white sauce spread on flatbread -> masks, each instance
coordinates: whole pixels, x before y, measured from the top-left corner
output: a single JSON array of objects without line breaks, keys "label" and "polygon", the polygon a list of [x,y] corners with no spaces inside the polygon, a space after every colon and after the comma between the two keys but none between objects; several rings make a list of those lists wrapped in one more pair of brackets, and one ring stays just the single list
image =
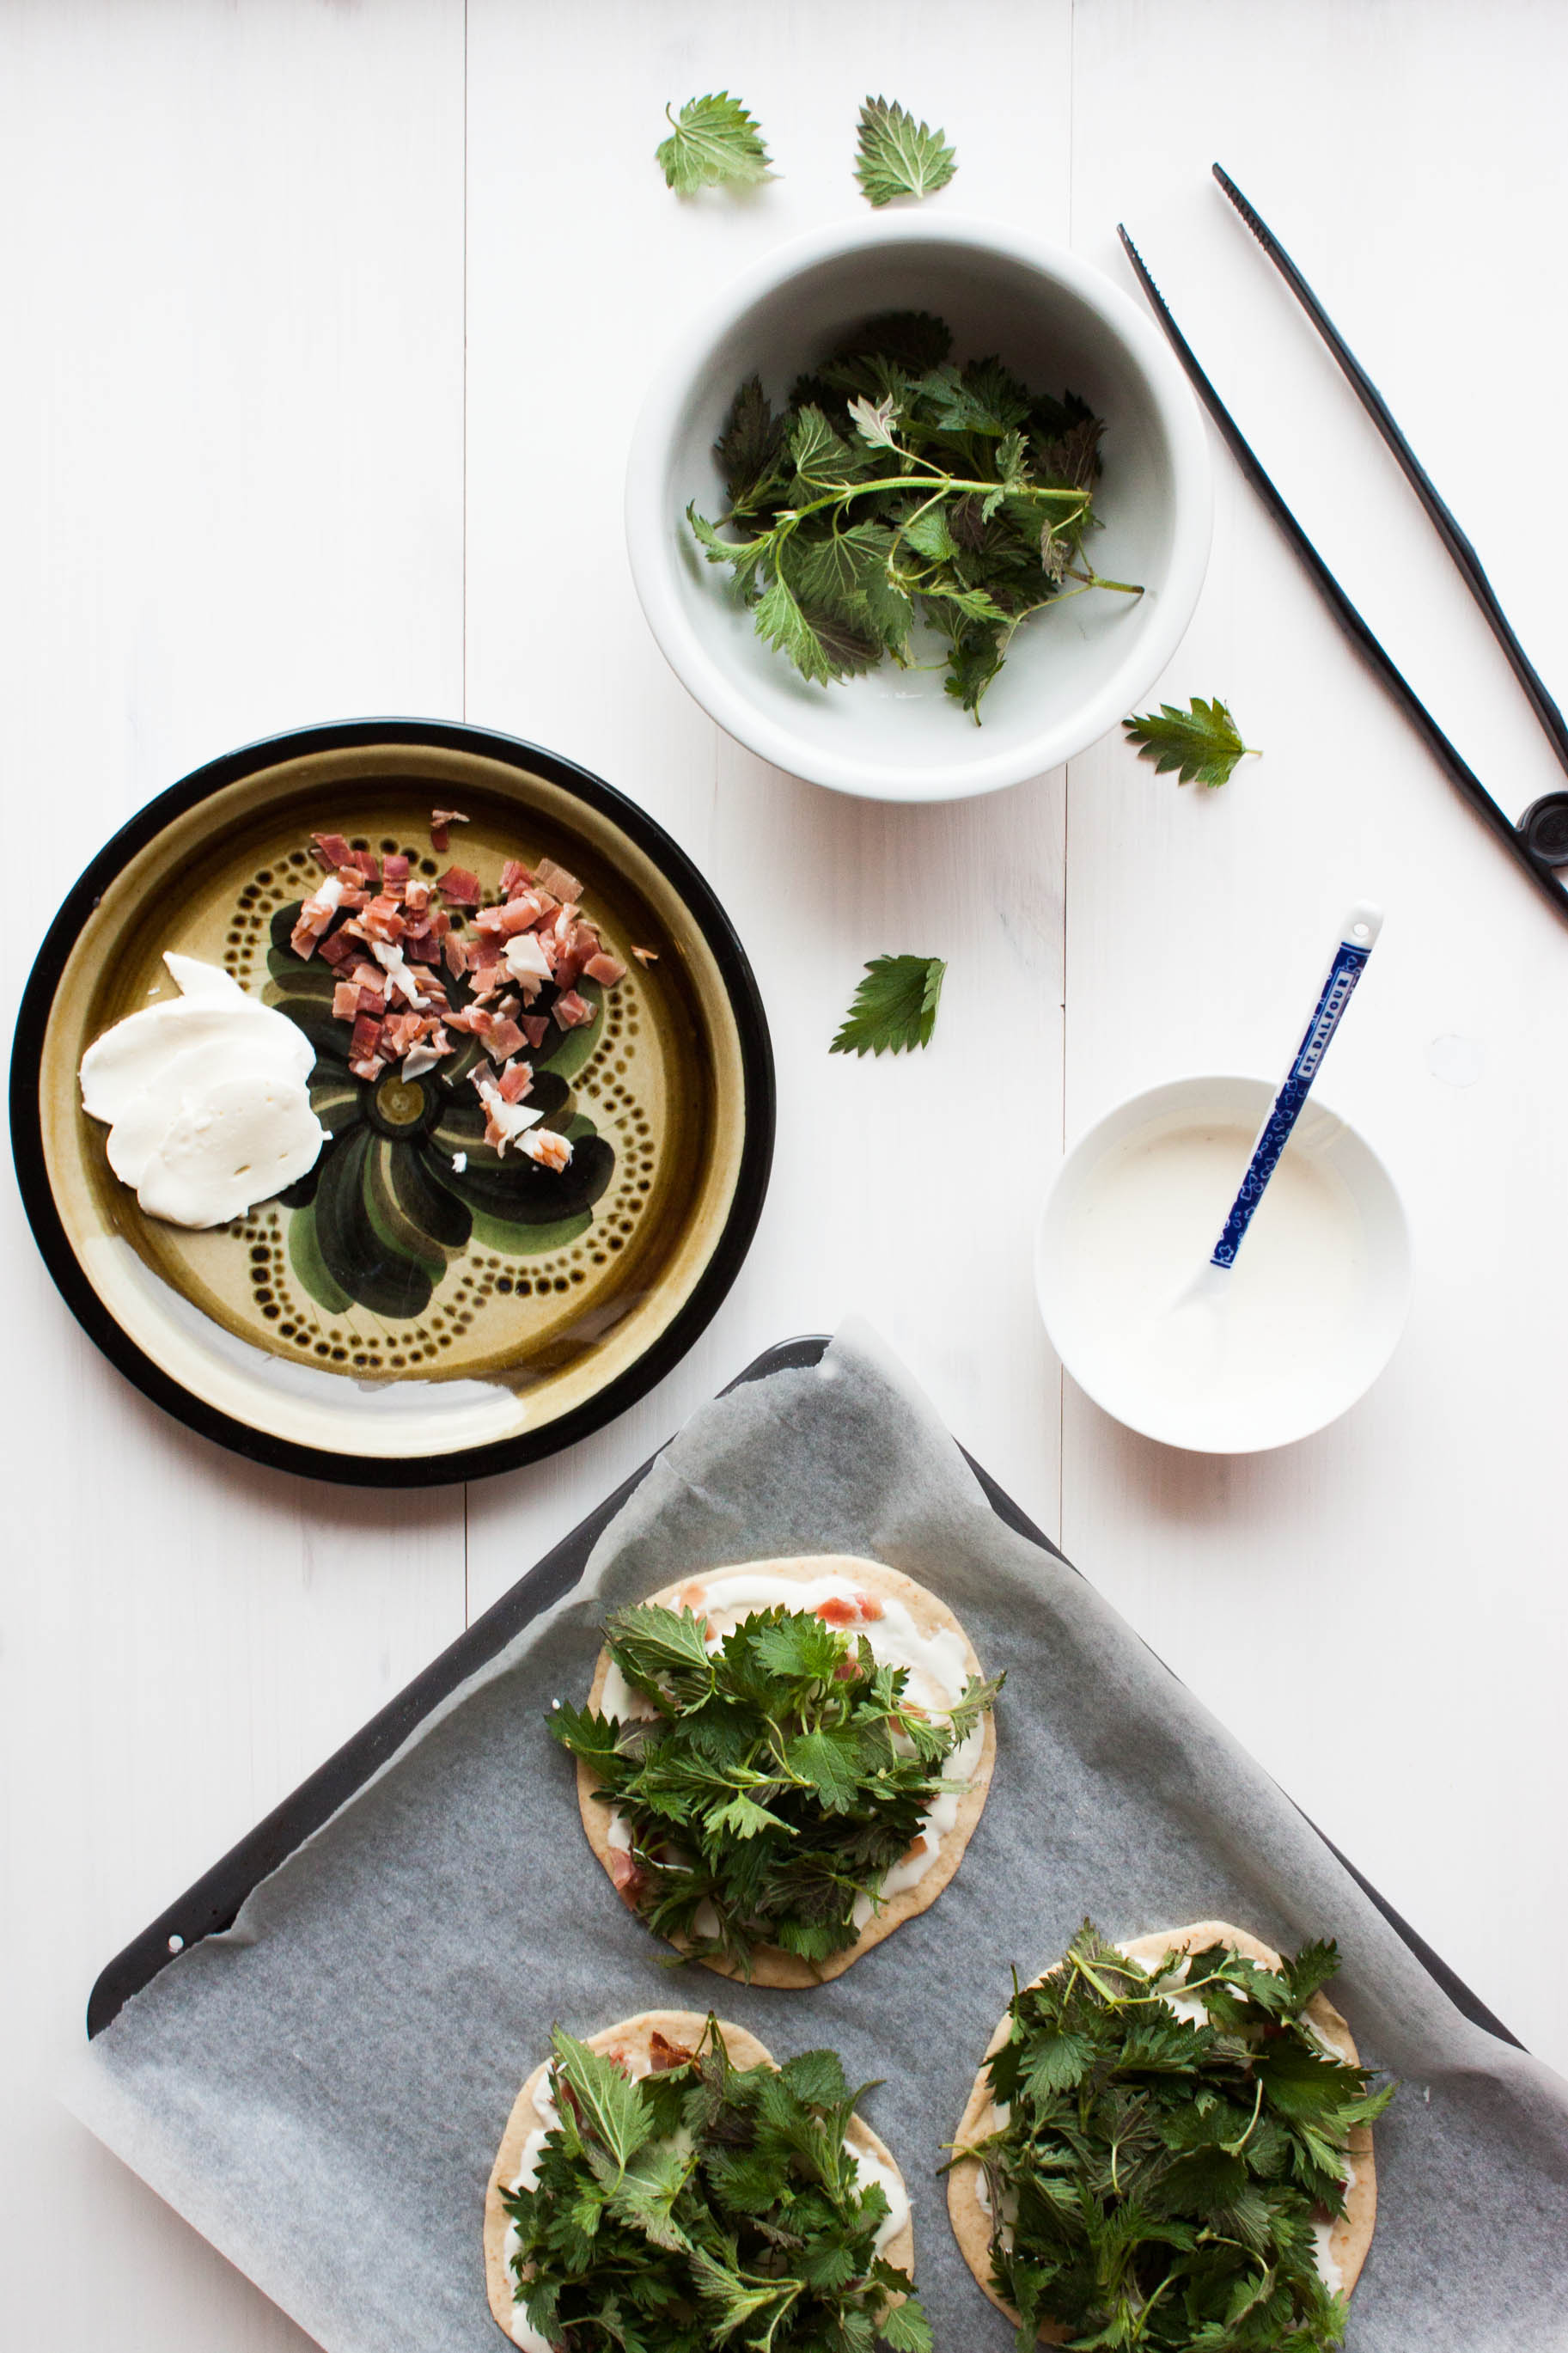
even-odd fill
[{"label": "white sauce spread on flatbread", "polygon": [[[1187,2023],[1206,2025],[1210,2014],[1200,2000],[1167,1989],[1185,1979],[1190,1959],[1184,1955],[1162,1985],[1159,1998]],[[1320,2276],[1331,2293],[1342,2287],[1342,2274],[1331,2249],[1332,2221],[1314,2219],[1311,2225],[1314,2240],[1314,2259]],[[1299,2022],[1329,2056],[1343,2061],[1346,2050],[1312,2019],[1303,2014]],[[984,2170],[977,2165],[973,2177],[973,2192],[977,2204],[989,2218],[993,2211]],[[1005,2249],[1011,2250],[1016,2200],[1010,2195],[1005,2199],[999,2239]],[[1011,2110],[1006,2104],[992,2103],[990,2129],[1005,2129]],[[1151,1964],[1130,1952],[1128,1941],[1119,1942],[1115,1948],[1145,1974],[1152,1975]],[[1342,2178],[1347,2193],[1356,2179],[1353,2163],[1346,2157]]]},{"label": "white sauce spread on flatbread", "polygon": [[[777,1607],[796,1611],[817,1611],[826,1602],[851,1605],[858,1612],[840,1630],[867,1639],[878,1663],[909,1670],[906,1696],[941,1720],[962,1695],[970,1672],[965,1645],[955,1632],[944,1628],[925,1635],[901,1601],[879,1594],[862,1596],[852,1577],[841,1571],[798,1581],[743,1568],[691,1582],[679,1597],[707,1621],[707,1647],[716,1649],[725,1634],[748,1614]],[[942,1836],[954,1829],[963,1788],[940,1793],[925,1814],[912,1848],[885,1874],[879,1894],[884,1900],[918,1883],[936,1862]],[[643,1695],[632,1689],[612,1660],[599,1705],[603,1714],[622,1721],[649,1717],[656,1712]],[[943,1767],[943,1778],[966,1786],[980,1764],[984,1737],[982,1721]],[[632,1836],[625,1818],[612,1811],[607,1842],[624,1852],[629,1850]],[[864,1928],[877,1908],[868,1894],[856,1897],[853,1917]],[[719,1924],[697,1913],[699,1932],[710,1934]],[[861,1599],[876,1614],[863,1619],[858,1613]]]},{"label": "white sauce spread on flatbread", "polygon": [[[889,2215],[877,2226],[875,2248],[880,2253],[910,2220],[910,2202],[899,2172],[871,2150],[849,2145],[847,2151],[862,2190],[874,2182],[881,2188],[888,2200]],[[550,2092],[547,2074],[532,2094],[533,2105],[542,2122],[523,2139],[518,2170],[509,2186],[510,2192],[534,2186],[547,2135],[559,2126],[559,2112]],[[551,2345],[529,2321],[524,2305],[518,2303],[512,2310],[510,2333],[523,2353],[553,2353]],[[502,2262],[509,2281],[515,2281],[513,2263],[521,2244],[516,2221],[510,2221],[502,2247]],[[622,2063],[631,2081],[640,2080],[651,2072],[651,2060],[645,2052],[621,2053]]]}]

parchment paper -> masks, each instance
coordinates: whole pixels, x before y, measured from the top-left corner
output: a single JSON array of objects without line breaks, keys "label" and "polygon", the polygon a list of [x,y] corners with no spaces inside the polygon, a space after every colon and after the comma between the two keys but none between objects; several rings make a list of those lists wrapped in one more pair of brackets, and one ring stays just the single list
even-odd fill
[{"label": "parchment paper", "polygon": [[[349,1806],[255,1893],[233,1930],[182,1955],[92,2043],[67,2095],[87,2124],[331,2353],[490,2353],[504,2342],[487,2312],[480,2239],[485,2179],[515,2092],[559,2021],[581,2035],[647,2006],[712,2006],[755,2031],[777,2055],[829,2043],[856,2080],[885,2078],[865,2110],[901,2162],[914,2201],[918,2279],[942,2353],[1001,2353],[1012,2337],[956,2254],[935,2174],[1016,1965],[1026,1977],[1058,1956],[1087,1911],[1112,1938],[1217,1915],[1286,1947],[1320,1933],[1338,1936],[1345,1965],[1332,1989],[1369,2063],[1397,2073],[1404,2088],[1376,2130],[1379,2218],[1347,2340],[1360,2353],[1561,2348],[1568,2338],[1568,2084],[1463,2020],[1283,1795],[1080,1577],[996,1520],[948,1434],[900,1369],[862,1326],[843,1334],[816,1369],[774,1375],[701,1410],[602,1537],[584,1584],[455,1700]],[[989,1672],[1006,1667],[993,1793],[961,1872],[936,1905],[820,1991],[765,1993],[661,1965],[658,1947],[620,1905],[580,1831],[571,1760],[543,1730],[551,1697],[585,1694],[602,1612],[691,1571],[763,1556],[832,1551],[873,1555],[920,1578],[958,1609]]]}]

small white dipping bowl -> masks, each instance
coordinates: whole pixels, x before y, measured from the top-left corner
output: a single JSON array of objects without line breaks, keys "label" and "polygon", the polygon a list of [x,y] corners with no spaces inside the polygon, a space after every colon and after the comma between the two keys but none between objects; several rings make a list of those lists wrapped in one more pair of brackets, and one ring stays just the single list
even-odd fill
[{"label": "small white dipping bowl", "polygon": [[1233,1455],[1289,1444],[1328,1425],[1361,1398],[1387,1364],[1405,1322],[1411,1286],[1409,1236],[1402,1205],[1387,1169],[1363,1139],[1314,1094],[1310,1098],[1240,1249],[1216,1315],[1194,1354],[1190,1327],[1171,1316],[1172,1304],[1210,1256],[1277,1084],[1258,1078],[1216,1074],[1173,1082],[1131,1098],[1103,1118],[1070,1150],[1049,1192],[1037,1237],[1036,1283],[1047,1334],[1067,1371],[1093,1401],[1128,1428],[1174,1448]]},{"label": "small white dipping bowl", "polygon": [[[787,245],[751,270],[686,329],[647,396],[629,456],[625,512],[633,578],[649,624],[670,665],[697,701],[737,740],[779,768],[848,794],[896,801],[938,800],[994,791],[1061,765],[1105,734],[1148,693],[1185,631],[1204,578],[1211,534],[1211,477],[1203,425],[1185,382],[1158,333],[1123,292],[1075,256],[1009,227],[910,211],[834,227]],[[1107,424],[1091,559],[1103,576],[1144,584],[1142,597],[1090,590],[1024,623],[983,702],[981,727],[943,692],[942,669],[901,670],[887,659],[871,674],[823,687],[805,681],[782,653],[763,643],[731,590],[730,570],[705,562],[684,518],[688,502],[714,521],[726,507],[713,448],[739,384],[756,372],[777,406],[795,380],[872,314],[892,310],[931,311],[952,328],[956,360],[997,353],[1036,392],[1078,391]]]}]

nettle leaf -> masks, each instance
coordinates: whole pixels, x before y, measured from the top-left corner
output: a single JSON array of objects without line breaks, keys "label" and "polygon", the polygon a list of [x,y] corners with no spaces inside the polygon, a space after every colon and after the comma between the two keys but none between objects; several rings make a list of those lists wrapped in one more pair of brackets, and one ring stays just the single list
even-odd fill
[{"label": "nettle leaf", "polygon": [[939,505],[930,507],[910,519],[904,528],[903,538],[918,553],[936,562],[951,563],[958,556],[958,551],[945,510]]},{"label": "nettle leaf", "polygon": [[885,524],[868,522],[832,530],[818,538],[797,537],[789,543],[794,555],[791,567],[801,595],[811,601],[847,607],[864,607],[869,611],[868,601],[880,582],[885,582],[893,533]]},{"label": "nettle leaf", "polygon": [[655,153],[668,186],[681,195],[718,184],[755,185],[771,177],[771,160],[757,124],[742,101],[722,91],[687,100],[677,117],[665,109],[672,126],[671,135],[660,143]]},{"label": "nettle leaf", "polygon": [[834,429],[819,407],[810,404],[800,411],[787,438],[796,474],[790,493],[799,501],[803,492],[806,499],[843,484],[864,472],[869,461],[869,452],[854,450]]},{"label": "nettle leaf", "polygon": [[583,2131],[593,2134],[622,2168],[647,2138],[651,2124],[637,2089],[612,2062],[557,2027],[552,2039],[562,2081],[570,2088]]},{"label": "nettle leaf", "polygon": [[795,2098],[808,2106],[822,2108],[837,2107],[849,2099],[849,2090],[838,2055],[827,2048],[798,2053],[785,2063],[782,2072],[784,2081]]},{"label": "nettle leaf", "polygon": [[942,959],[910,955],[880,956],[868,963],[845,1020],[831,1043],[829,1051],[880,1054],[885,1051],[900,1052],[930,1044],[947,965]]},{"label": "nettle leaf", "polygon": [[688,1609],[676,1611],[661,1606],[642,1605],[613,1613],[605,1620],[605,1635],[609,1649],[627,1678],[646,1689],[649,1684],[670,1683],[679,1696],[711,1687],[712,1670],[702,1623]]},{"label": "nettle leaf", "polygon": [[774,417],[759,376],[754,374],[738,388],[724,427],[714,446],[732,511],[744,511],[755,503],[763,489],[776,480],[786,441],[787,418]]},{"label": "nettle leaf", "polygon": [[889,2353],[932,2353],[933,2340],[931,2326],[921,2305],[911,2300],[895,2305],[881,2316],[879,2332]]},{"label": "nettle leaf", "polygon": [[914,120],[900,105],[868,96],[861,109],[855,174],[868,202],[877,208],[903,195],[922,198],[948,185],[957,169],[954,151],[943,143],[945,134]]},{"label": "nettle leaf", "polygon": [[810,1783],[829,1812],[847,1812],[856,1804],[861,1765],[859,1738],[853,1727],[815,1728],[789,1745],[784,1753],[784,1764],[792,1774]]},{"label": "nettle leaf", "polygon": [[897,414],[897,403],[889,393],[875,402],[863,396],[848,402],[848,413],[860,437],[870,445],[892,448],[896,442],[894,426]]},{"label": "nettle leaf", "polygon": [[816,628],[806,616],[799,601],[782,575],[776,575],[764,590],[755,608],[755,625],[758,635],[787,654],[798,670],[812,682],[825,684],[836,674],[835,666]]},{"label": "nettle leaf", "polygon": [[775,1615],[747,1620],[752,1654],[769,1675],[781,1681],[825,1682],[834,1677],[847,1653],[844,1636],[813,1612],[779,1610]]},{"label": "nettle leaf", "polygon": [[1163,702],[1159,713],[1134,715],[1122,723],[1129,739],[1138,746],[1140,757],[1152,760],[1160,775],[1177,769],[1179,784],[1197,782],[1215,788],[1226,783],[1243,756],[1258,756],[1254,748],[1246,745],[1226,706],[1217,699],[1206,702],[1194,696],[1185,712],[1177,706]]}]

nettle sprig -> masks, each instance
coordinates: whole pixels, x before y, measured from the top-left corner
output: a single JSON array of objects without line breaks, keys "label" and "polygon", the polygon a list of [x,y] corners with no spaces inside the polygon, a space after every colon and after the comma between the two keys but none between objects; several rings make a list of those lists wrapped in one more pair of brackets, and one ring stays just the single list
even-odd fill
[{"label": "nettle sprig", "polygon": [[628,1683],[653,1705],[653,1717],[626,1722],[564,1705],[549,1718],[552,1731],[594,1776],[597,1793],[630,1825],[633,1875],[623,1891],[650,1928],[699,1957],[720,1957],[748,1975],[753,1948],[767,1944],[817,1963],[856,1941],[856,1897],[876,1897],[884,1875],[920,1835],[925,1811],[950,1783],[942,1769],[991,1707],[1003,1680],[971,1679],[948,1716],[931,1716],[907,1697],[908,1670],[878,1663],[865,1636],[852,1636],[811,1613],[777,1608],[750,1614],[710,1653],[702,1621],[689,1611],[647,1605],[612,1614],[604,1629],[607,1651]]},{"label": "nettle sprig", "polygon": [[[1396,2087],[1373,2088],[1369,2070],[1333,2060],[1300,2020],[1306,2005],[1339,1968],[1333,1943],[1310,1943],[1276,1975],[1221,1944],[1188,1955],[1173,1950],[1151,1976],[1119,1954],[1087,1919],[1059,1969],[1014,1996],[1010,2037],[989,2063],[991,2091],[1010,2110],[1004,2127],[954,2157],[973,2156],[984,2169],[992,2213],[1014,2216],[1011,2243],[992,2241],[994,2282],[1019,2315],[1018,2353],[1030,2353],[1043,2319],[1064,2323],[1070,2344],[1175,2353],[1261,2353],[1339,2346],[1347,2320],[1345,2298],[1324,2284],[1314,2260],[1313,2218],[1343,2213],[1345,2154],[1352,2131],[1383,2113]],[[1203,2003],[1209,2023],[1191,2023],[1162,2000],[1160,1989]]]},{"label": "nettle sprig", "polygon": [[734,585],[763,640],[784,652],[805,679],[823,685],[873,669],[885,657],[910,667],[918,622],[945,641],[946,691],[973,715],[1024,620],[1090,587],[1141,595],[1136,585],[1102,578],[1087,560],[1102,426],[1079,397],[1034,395],[994,357],[953,365],[948,327],[925,312],[874,318],[858,336],[795,385],[787,408],[776,417],[757,376],[740,386],[716,448],[730,503],[717,522],[688,505],[689,523],[710,562],[732,566]]},{"label": "nettle sprig", "polygon": [[702,2353],[717,2344],[785,2353],[931,2353],[931,2332],[907,2274],[877,2253],[876,2233],[889,2210],[879,2183],[860,2184],[845,2135],[858,2100],[831,2050],[801,2053],[782,2067],[735,2068],[712,2016],[695,2053],[665,2045],[663,2070],[633,2083],[615,2062],[556,2029],[551,2083],[559,2123],[546,2134],[532,2187],[502,2194],[520,2240],[511,2261],[516,2294],[534,2328],[552,2343],[635,2348],[637,2353]]}]

